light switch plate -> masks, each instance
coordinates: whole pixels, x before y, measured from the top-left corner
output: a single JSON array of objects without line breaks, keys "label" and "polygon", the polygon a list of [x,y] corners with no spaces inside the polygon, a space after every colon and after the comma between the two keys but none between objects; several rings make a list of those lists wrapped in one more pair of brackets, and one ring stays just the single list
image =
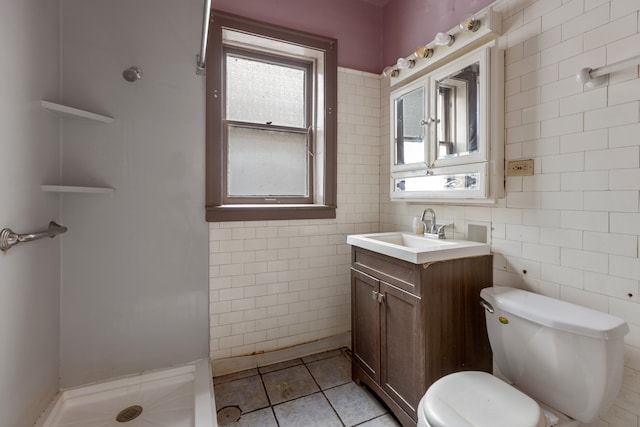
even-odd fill
[{"label": "light switch plate", "polygon": [[507,176],[529,176],[534,175],[534,159],[527,159],[525,160],[515,160],[507,162]]}]

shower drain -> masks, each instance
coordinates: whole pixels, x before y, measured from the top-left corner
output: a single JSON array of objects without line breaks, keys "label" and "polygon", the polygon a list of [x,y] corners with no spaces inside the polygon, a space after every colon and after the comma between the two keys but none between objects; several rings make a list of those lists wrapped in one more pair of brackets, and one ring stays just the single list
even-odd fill
[{"label": "shower drain", "polygon": [[127,422],[131,421],[135,419],[142,413],[143,409],[140,405],[133,405],[126,408],[119,412],[119,413],[116,417],[116,422]]},{"label": "shower drain", "polygon": [[220,426],[228,425],[232,423],[237,422],[240,418],[242,413],[241,409],[237,406],[226,406],[217,411],[217,421]]}]

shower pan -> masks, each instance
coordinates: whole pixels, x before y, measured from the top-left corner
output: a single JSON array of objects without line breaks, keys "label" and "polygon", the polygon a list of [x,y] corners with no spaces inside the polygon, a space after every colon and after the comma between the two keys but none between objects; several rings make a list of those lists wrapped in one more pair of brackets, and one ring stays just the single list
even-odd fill
[{"label": "shower pan", "polygon": [[211,372],[208,360],[203,359],[183,366],[150,372],[63,390],[57,396],[35,425],[35,427],[77,427],[84,426],[107,427],[152,427],[159,426],[186,427],[206,427],[217,426],[214,410],[214,403]]}]

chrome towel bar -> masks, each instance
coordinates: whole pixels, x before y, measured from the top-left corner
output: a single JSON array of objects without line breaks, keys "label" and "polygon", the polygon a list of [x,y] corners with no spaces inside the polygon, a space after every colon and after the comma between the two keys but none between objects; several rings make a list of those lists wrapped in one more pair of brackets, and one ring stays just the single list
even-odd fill
[{"label": "chrome towel bar", "polygon": [[0,250],[5,252],[15,245],[21,242],[27,242],[40,239],[47,237],[51,237],[52,238],[59,234],[66,232],[68,228],[58,224],[53,221],[50,221],[47,231],[44,231],[26,234],[20,234],[14,233],[10,228],[5,228],[0,231]]}]

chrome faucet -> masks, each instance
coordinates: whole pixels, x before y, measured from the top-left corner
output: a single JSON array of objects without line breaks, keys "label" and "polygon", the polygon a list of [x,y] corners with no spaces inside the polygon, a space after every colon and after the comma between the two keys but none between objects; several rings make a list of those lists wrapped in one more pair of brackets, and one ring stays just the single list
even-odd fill
[{"label": "chrome faucet", "polygon": [[[438,233],[437,232],[436,221],[436,215],[434,210],[430,208],[428,208],[422,211],[421,220],[425,225],[425,233],[434,234]],[[431,216],[431,222],[429,228],[425,222],[425,216],[427,212],[429,212]]]},{"label": "chrome faucet", "polygon": [[[445,230],[446,224],[438,226],[436,222],[436,215],[434,209],[428,208],[422,211],[421,220],[424,225],[424,236],[426,237],[438,239],[446,239]],[[431,222],[428,227],[424,219],[428,211],[431,217]]]}]

